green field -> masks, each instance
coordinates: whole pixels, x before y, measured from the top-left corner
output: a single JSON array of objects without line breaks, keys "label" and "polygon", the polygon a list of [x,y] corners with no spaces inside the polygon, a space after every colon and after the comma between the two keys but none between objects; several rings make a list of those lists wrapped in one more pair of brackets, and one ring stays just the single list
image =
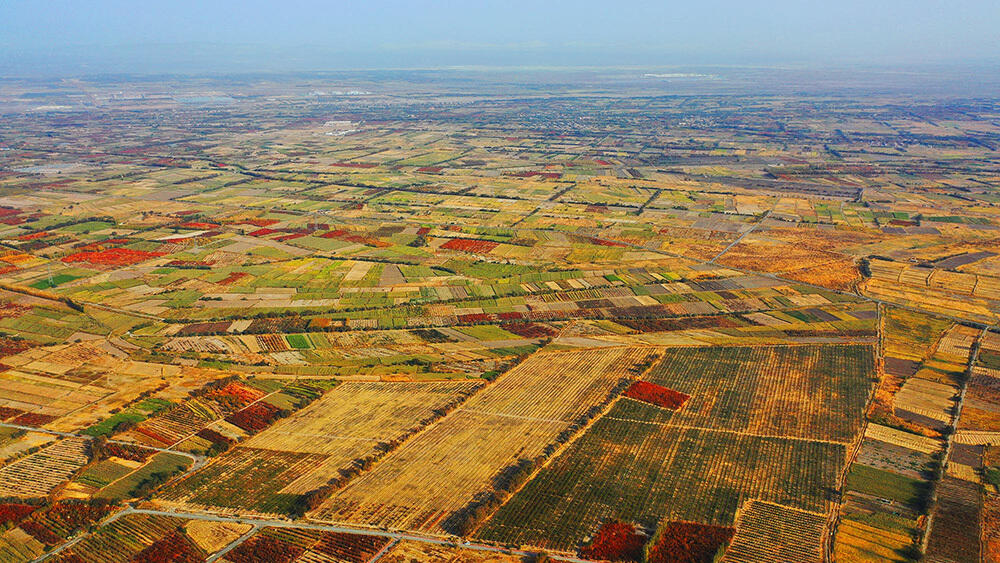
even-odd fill
[{"label": "green field", "polygon": [[845,490],[857,492],[899,502],[917,507],[923,506],[927,492],[928,483],[867,466],[854,463],[845,481]]}]

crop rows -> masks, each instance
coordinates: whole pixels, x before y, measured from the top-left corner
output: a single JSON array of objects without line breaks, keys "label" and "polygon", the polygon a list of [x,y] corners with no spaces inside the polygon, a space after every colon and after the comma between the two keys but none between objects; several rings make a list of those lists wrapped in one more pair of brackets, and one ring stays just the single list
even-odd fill
[{"label": "crop rows", "polygon": [[[793,436],[849,442],[860,428],[860,422],[874,371],[873,349],[866,345],[808,345],[792,346],[677,348],[667,350],[662,360],[648,373],[647,380],[692,397],[675,415],[664,411],[652,419],[679,425],[736,430],[765,435]],[[637,406],[637,410],[652,412],[649,407]],[[636,417],[646,419],[645,415],[634,413]]]},{"label": "crop rows", "polygon": [[[114,563],[138,560],[143,561],[185,561],[183,555],[186,551],[197,549],[192,542],[175,532],[184,520],[172,517],[140,514],[131,514],[122,517],[107,525],[63,553],[57,561],[84,561],[98,563]],[[156,547],[164,555],[169,554],[175,556],[168,559],[155,559],[152,553],[142,553],[152,547]],[[202,560],[203,554],[197,560]]]},{"label": "crop rows", "polygon": [[198,507],[240,509],[249,509],[263,513],[279,513],[287,511],[290,503],[296,501],[297,495],[279,494],[280,490],[287,484],[315,469],[326,457],[320,455],[301,453],[272,451],[238,446],[213,459],[211,463],[197,472],[163,490],[157,499],[171,503],[186,504]]},{"label": "crop rows", "polygon": [[38,452],[0,468],[0,496],[32,497],[45,495],[64,482],[89,462],[88,450],[88,440],[81,438],[68,438],[59,441]]},{"label": "crop rows", "polygon": [[631,375],[633,368],[651,358],[652,349],[634,348],[610,349],[545,353],[533,355],[472,398],[434,427],[405,444],[378,464],[374,470],[354,480],[330,499],[317,513],[317,518],[404,528],[436,529],[447,516],[467,504],[477,494],[487,489],[496,475],[521,459],[536,457],[579,417],[601,401],[622,378]]},{"label": "crop rows", "polygon": [[767,563],[777,561],[788,563],[815,563],[823,560],[821,549],[825,519],[822,515],[806,512],[775,504],[753,500],[744,507],[737,527],[737,531],[723,561],[734,563]]},{"label": "crop rows", "polygon": [[565,452],[546,467],[488,521],[480,531],[480,537],[506,543],[525,543],[545,548],[572,549],[601,522],[610,519],[630,520],[651,528],[663,518],[731,526],[738,508],[746,498],[761,498],[815,511],[825,511],[827,490],[833,484],[846,452],[842,445],[793,439],[750,436],[726,431],[681,428],[619,419],[621,402],[607,415],[598,421]]},{"label": "crop rows", "polygon": [[312,471],[287,486],[282,492],[302,494],[324,484],[355,460],[370,456],[380,443],[391,444],[417,429],[435,416],[435,410],[445,408],[478,388],[480,384],[470,382],[408,383],[350,382],[337,386],[308,407],[286,418],[279,420],[275,425],[247,441],[244,446],[261,449],[315,454],[325,456],[324,461]]}]

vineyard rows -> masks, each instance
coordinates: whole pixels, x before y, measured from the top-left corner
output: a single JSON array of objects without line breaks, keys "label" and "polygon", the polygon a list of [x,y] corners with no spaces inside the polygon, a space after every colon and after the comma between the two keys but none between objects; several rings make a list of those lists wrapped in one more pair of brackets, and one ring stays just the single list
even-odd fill
[{"label": "vineyard rows", "polygon": [[477,389],[481,384],[474,382],[405,383],[352,382],[339,385],[308,407],[290,417],[278,421],[275,425],[245,442],[245,446],[265,450],[285,451],[323,455],[328,457],[315,469],[287,486],[282,492],[302,494],[324,484],[354,460],[371,455],[379,443],[389,443],[418,428],[422,422],[433,417],[435,409],[440,409]]},{"label": "vineyard rows", "polygon": [[617,419],[624,402],[619,402],[606,417],[601,419],[533,479],[483,526],[478,537],[504,543],[529,544],[544,548],[571,550],[605,520],[627,520],[652,529],[662,518],[727,526],[732,525],[739,505],[746,499],[760,498],[814,511],[826,510],[828,490],[834,483],[845,456],[845,448],[837,444],[782,438],[768,438],[702,429],[689,429]]},{"label": "vineyard rows", "polygon": [[[789,436],[849,442],[860,429],[860,422],[874,373],[873,347],[865,345],[805,345],[801,346],[752,346],[668,349],[663,358],[646,377],[649,381],[691,396],[690,400],[675,414],[665,411],[654,416],[656,420],[681,425],[735,430],[755,434]],[[650,408],[642,409],[651,413],[655,411]]]},{"label": "vineyard rows", "polygon": [[354,480],[330,499],[315,515],[320,519],[411,529],[440,530],[440,524],[448,515],[467,504],[476,494],[485,491],[501,471],[523,459],[536,457],[579,417],[605,397],[622,378],[634,375],[633,368],[653,358],[653,348],[612,348],[608,349],[545,353],[533,355],[476,395],[434,427],[410,441],[388,456],[371,471]]},{"label": "vineyard rows", "polygon": [[785,563],[816,563],[823,560],[821,551],[825,521],[824,516],[766,502],[755,500],[748,503],[742,511],[736,534],[722,561],[726,563],[762,563],[778,561]]},{"label": "vineyard rows", "polygon": [[146,548],[169,536],[185,522],[183,519],[165,516],[138,514],[129,514],[118,519],[102,528],[60,555],[55,561],[63,561],[68,562],[81,560],[96,563],[126,563]]},{"label": "vineyard rows", "polygon": [[40,451],[0,468],[0,497],[12,496],[17,497],[35,497],[44,496],[68,479],[89,462],[88,447],[88,440],[81,438],[68,438],[60,440]]}]

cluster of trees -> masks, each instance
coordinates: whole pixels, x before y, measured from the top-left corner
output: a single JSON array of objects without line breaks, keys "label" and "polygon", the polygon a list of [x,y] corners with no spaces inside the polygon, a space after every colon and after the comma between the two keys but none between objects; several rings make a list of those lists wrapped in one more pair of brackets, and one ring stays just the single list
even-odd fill
[{"label": "cluster of trees", "polygon": [[494,477],[491,490],[479,494],[466,506],[450,515],[441,526],[445,529],[457,535],[464,536],[471,533],[492,514],[514,493],[524,485],[531,476],[545,462],[545,456],[539,456],[535,458],[521,458],[515,463],[501,470],[499,474]]}]

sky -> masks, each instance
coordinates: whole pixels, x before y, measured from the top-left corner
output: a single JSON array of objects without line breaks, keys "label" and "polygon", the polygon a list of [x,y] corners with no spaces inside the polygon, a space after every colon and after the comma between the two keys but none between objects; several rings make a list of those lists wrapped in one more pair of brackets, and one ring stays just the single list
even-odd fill
[{"label": "sky", "polygon": [[633,66],[780,64],[898,64],[992,62],[1000,58],[1000,0],[785,0],[759,1],[708,0],[661,1],[532,0],[477,1],[385,0],[272,1],[252,0],[0,0],[0,72],[168,71],[329,70],[385,68],[438,68],[456,66]]}]

